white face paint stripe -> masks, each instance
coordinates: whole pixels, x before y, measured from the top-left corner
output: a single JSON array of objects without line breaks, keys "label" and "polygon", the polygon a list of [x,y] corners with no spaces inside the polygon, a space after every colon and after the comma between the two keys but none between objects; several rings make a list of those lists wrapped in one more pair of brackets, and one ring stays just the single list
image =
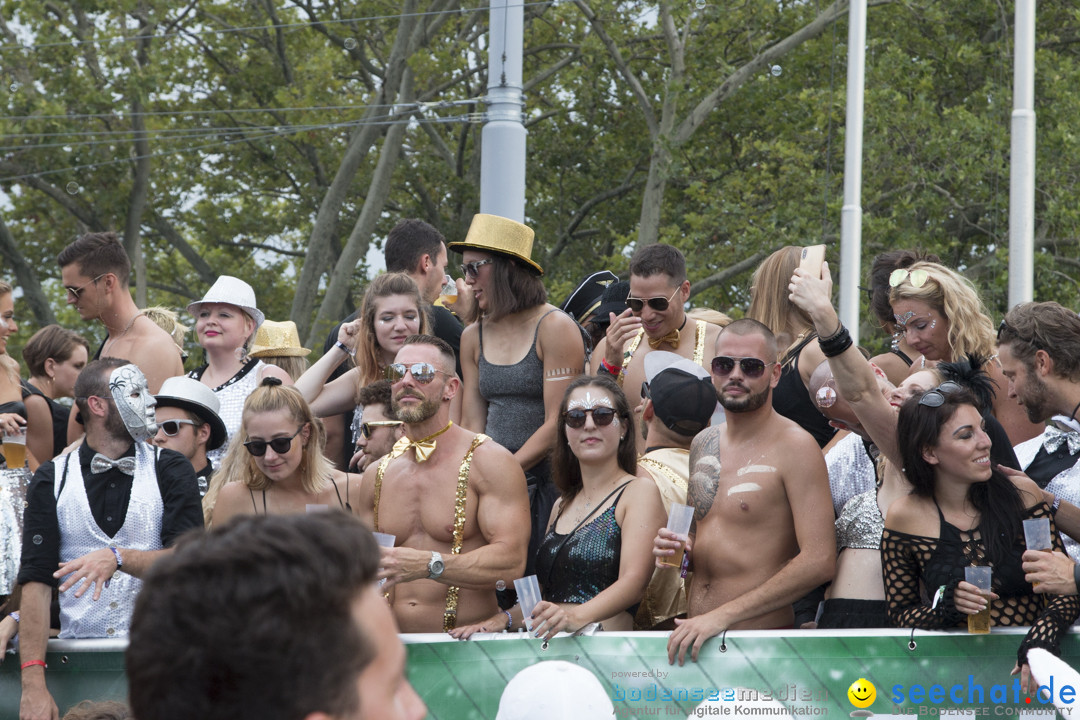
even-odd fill
[{"label": "white face paint stripe", "polygon": [[744,483],[734,486],[727,491],[728,496],[739,493],[756,492],[762,490],[761,486],[756,483]]},{"label": "white face paint stripe", "polygon": [[777,471],[775,467],[764,465],[749,465],[741,468],[737,471],[737,476],[742,476],[751,473],[776,473]]}]

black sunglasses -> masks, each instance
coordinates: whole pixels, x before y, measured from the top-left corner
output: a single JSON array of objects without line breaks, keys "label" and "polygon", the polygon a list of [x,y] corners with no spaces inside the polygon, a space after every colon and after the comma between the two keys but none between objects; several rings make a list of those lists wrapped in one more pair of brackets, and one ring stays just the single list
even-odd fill
[{"label": "black sunglasses", "polygon": [[194,421],[186,419],[177,419],[173,420],[167,420],[158,423],[158,426],[167,436],[172,437],[176,436],[179,432],[182,425],[190,425],[194,426],[196,424]]},{"label": "black sunglasses", "polygon": [[933,408],[941,407],[944,404],[946,395],[961,390],[962,386],[953,381],[946,381],[937,387],[924,393],[918,401],[918,405]]},{"label": "black sunglasses", "polygon": [[253,456],[258,457],[264,456],[268,445],[276,454],[281,455],[287,453],[290,449],[293,440],[300,432],[305,425],[301,425],[294,434],[294,436],[275,438],[269,441],[259,440],[250,440],[243,443],[248,452]]},{"label": "black sunglasses", "polygon": [[462,264],[460,268],[462,275],[466,277],[476,278],[479,273],[479,268],[495,261],[489,257],[488,259],[480,260]]},{"label": "black sunglasses", "polygon": [[592,413],[593,422],[598,427],[603,427],[611,424],[615,416],[615,410],[604,407],[597,407],[590,409],[575,409],[569,410],[563,413],[563,418],[567,426],[574,429],[579,429],[583,427],[585,423],[587,414]]},{"label": "black sunglasses", "polygon": [[361,435],[365,438],[370,439],[374,428],[383,427],[396,427],[401,425],[403,421],[374,421],[370,422],[365,422],[361,424],[360,429]]},{"label": "black sunglasses", "polygon": [[670,302],[678,292],[680,288],[678,286],[669,298],[662,297],[642,298],[636,298],[628,295],[625,301],[627,305],[633,312],[637,313],[641,312],[646,304],[652,309],[661,312],[668,309]]},{"label": "black sunglasses", "polygon": [[385,372],[385,378],[394,383],[401,381],[405,376],[407,372],[412,374],[414,380],[421,384],[428,384],[434,379],[436,374],[447,374],[435,368],[432,364],[420,362],[408,365],[401,363],[395,363],[388,366]]},{"label": "black sunglasses", "polygon": [[711,368],[714,375],[725,376],[731,373],[737,362],[743,375],[748,378],[756,378],[761,376],[767,367],[775,364],[775,362],[766,363],[761,359],[749,357],[737,358],[726,356],[717,356],[712,359]]}]

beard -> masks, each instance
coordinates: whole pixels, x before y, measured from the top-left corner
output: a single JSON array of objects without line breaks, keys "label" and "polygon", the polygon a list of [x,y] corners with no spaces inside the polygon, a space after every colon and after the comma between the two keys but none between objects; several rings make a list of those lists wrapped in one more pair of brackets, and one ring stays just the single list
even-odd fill
[{"label": "beard", "polygon": [[1052,405],[1053,401],[1049,388],[1033,371],[1029,370],[1027,375],[1028,385],[1023,399],[1025,412],[1032,423],[1041,423],[1048,419],[1054,414]]},{"label": "beard", "polygon": [[[441,400],[436,398],[427,398],[421,395],[403,391],[393,398],[392,407],[395,416],[400,420],[408,424],[415,424],[428,419],[436,414],[441,406]],[[405,397],[413,397],[421,400],[420,405],[413,405],[403,406],[399,404],[400,399]]]},{"label": "beard", "polygon": [[105,419],[105,429],[109,435],[115,438],[130,438],[131,436],[122,416],[116,407],[115,402],[108,403],[109,411]]},{"label": "beard", "polygon": [[[760,409],[768,401],[771,388],[767,386],[762,390],[756,393],[751,392],[741,397],[731,397],[727,395],[722,391],[718,392],[719,400],[721,405],[726,412],[740,413],[751,412]],[[743,388],[749,390],[744,384]]]}]

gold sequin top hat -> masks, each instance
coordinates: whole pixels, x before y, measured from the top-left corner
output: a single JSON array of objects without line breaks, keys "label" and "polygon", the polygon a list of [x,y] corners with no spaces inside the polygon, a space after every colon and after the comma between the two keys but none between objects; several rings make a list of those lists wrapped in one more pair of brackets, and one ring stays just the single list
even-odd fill
[{"label": "gold sequin top hat", "polygon": [[310,353],[310,349],[302,347],[299,338],[296,324],[292,320],[280,322],[265,320],[256,333],[254,342],[249,353],[249,357],[295,356],[299,357],[306,356]]},{"label": "gold sequin top hat", "polygon": [[543,275],[543,269],[531,259],[534,231],[524,224],[502,217],[485,214],[475,214],[465,240],[451,243],[447,246],[449,250],[461,252],[468,248],[510,256],[524,264],[539,275]]}]

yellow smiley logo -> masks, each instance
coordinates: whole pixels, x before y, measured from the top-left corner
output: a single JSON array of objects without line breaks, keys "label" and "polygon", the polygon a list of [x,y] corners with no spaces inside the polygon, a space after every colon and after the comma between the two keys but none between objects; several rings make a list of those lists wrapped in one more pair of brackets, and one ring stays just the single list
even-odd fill
[{"label": "yellow smiley logo", "polygon": [[847,694],[850,702],[856,707],[862,709],[867,708],[873,704],[876,698],[876,689],[874,685],[864,678],[860,678],[849,687]]}]

